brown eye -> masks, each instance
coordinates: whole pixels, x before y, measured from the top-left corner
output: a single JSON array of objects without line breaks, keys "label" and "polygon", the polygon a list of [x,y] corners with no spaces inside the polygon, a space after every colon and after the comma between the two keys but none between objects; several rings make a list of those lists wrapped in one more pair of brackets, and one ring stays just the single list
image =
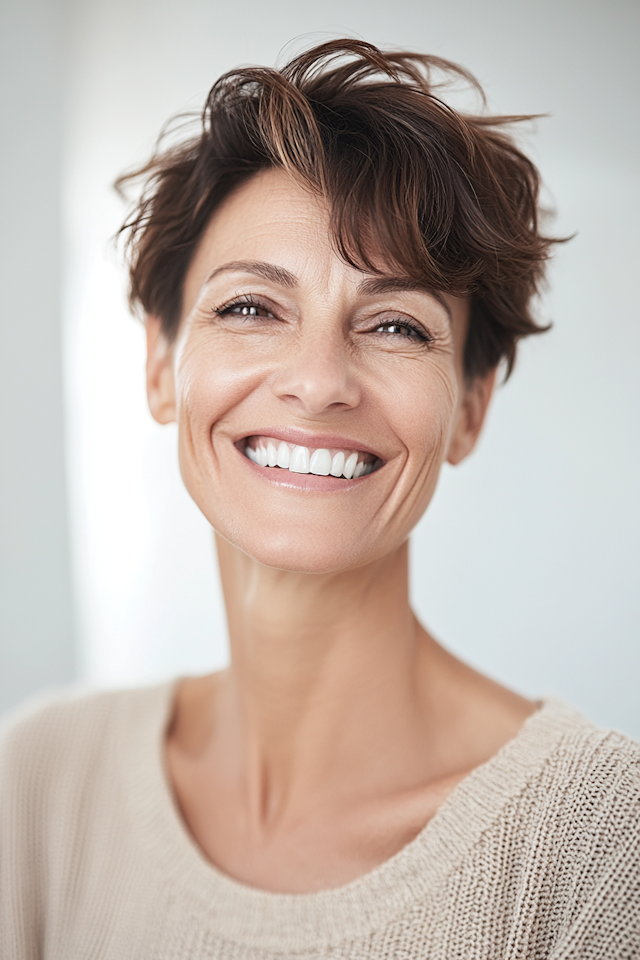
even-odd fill
[{"label": "brown eye", "polygon": [[262,305],[255,303],[235,303],[219,308],[216,312],[221,316],[234,316],[252,318],[273,318],[273,314]]},{"label": "brown eye", "polygon": [[375,330],[376,333],[385,333],[407,339],[419,341],[428,341],[429,338],[421,331],[409,323],[402,323],[398,321],[388,321],[390,322],[380,324]]}]

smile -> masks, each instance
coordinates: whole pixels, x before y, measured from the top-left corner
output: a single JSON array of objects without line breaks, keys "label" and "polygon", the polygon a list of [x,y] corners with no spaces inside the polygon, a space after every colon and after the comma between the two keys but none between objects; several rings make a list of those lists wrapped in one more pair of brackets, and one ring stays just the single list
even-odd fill
[{"label": "smile", "polygon": [[343,478],[349,480],[368,475],[381,467],[384,462],[369,452],[329,448],[319,448],[315,449],[264,436],[253,436],[246,439],[244,449],[245,456],[259,466],[284,469],[292,473]]}]

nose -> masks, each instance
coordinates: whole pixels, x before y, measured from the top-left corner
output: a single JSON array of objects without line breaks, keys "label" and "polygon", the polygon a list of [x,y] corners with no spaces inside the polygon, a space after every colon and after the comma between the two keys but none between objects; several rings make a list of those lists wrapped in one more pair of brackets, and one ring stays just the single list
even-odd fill
[{"label": "nose", "polygon": [[274,393],[301,413],[312,416],[356,407],[360,401],[360,390],[349,360],[347,344],[339,337],[323,337],[303,338],[278,374],[273,386]]}]

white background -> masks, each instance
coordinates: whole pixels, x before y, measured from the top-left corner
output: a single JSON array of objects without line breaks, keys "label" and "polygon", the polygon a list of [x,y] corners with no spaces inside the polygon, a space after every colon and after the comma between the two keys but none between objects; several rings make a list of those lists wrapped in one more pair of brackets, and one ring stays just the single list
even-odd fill
[{"label": "white background", "polygon": [[96,683],[129,684],[219,666],[227,659],[225,627],[210,530],[182,489],[176,466],[174,429],[155,426],[144,405],[142,330],[124,306],[123,270],[108,244],[124,210],[109,186],[118,173],[146,157],[162,123],[178,110],[199,109],[218,74],[242,62],[273,63],[313,41],[344,34],[457,59],[480,77],[494,112],[548,113],[525,136],[559,214],[553,230],[577,236],[558,252],[540,315],[553,320],[554,331],[526,345],[512,380],[497,394],[479,450],[465,465],[444,472],[434,503],[413,537],[413,596],[419,614],[446,645],[492,675],[530,695],[557,692],[598,721],[640,736],[640,671],[638,562],[640,471],[638,380],[640,329],[637,292],[640,198],[638,182],[638,48],[640,8],[636,2],[467,0],[373,3],[369,0],[222,3],[203,0],[82,0],[67,11],[67,94],[64,154],[64,356],[72,546],[81,676]]}]

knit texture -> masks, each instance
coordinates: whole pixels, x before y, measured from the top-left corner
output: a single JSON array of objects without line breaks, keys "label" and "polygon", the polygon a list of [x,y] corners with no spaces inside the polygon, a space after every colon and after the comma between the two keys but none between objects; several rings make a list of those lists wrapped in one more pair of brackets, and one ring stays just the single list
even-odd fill
[{"label": "knit texture", "polygon": [[598,729],[560,701],[547,701],[525,724],[517,737],[459,784],[419,835],[395,856],[361,878],[337,889],[310,894],[276,894],[253,889],[231,880],[206,861],[186,831],[173,799],[164,764],[163,740],[171,708],[173,684],[141,690],[112,692],[55,702],[12,724],[2,736],[0,754],[0,957],[4,960],[302,960],[474,960],[640,958],[640,746],[622,735]]}]

